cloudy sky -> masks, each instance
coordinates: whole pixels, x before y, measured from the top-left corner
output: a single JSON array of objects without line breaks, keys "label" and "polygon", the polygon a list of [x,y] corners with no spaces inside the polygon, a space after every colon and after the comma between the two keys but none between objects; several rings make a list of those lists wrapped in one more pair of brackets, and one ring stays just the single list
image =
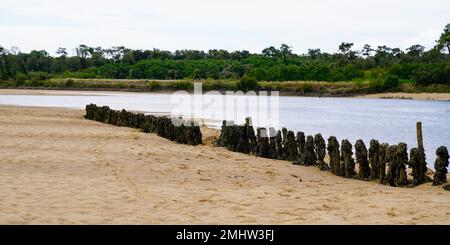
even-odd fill
[{"label": "cloudy sky", "polygon": [[357,48],[361,47],[366,43],[374,45],[386,45],[404,49],[414,44],[420,44],[431,48],[446,24],[450,22],[450,5],[448,0],[278,0],[145,0],[130,0],[124,1],[106,0],[0,0],[0,45],[6,47],[17,46],[23,51],[29,51],[33,49],[45,49],[52,53],[59,47],[71,49],[79,44],[107,47],[122,45],[136,49],[149,49],[156,48],[168,50],[185,49],[193,49],[206,50],[210,49],[247,50],[258,52],[269,46],[278,46],[282,43],[287,43],[298,53],[303,53],[309,48],[318,48],[330,52],[336,51],[338,44],[344,41],[354,42]]}]

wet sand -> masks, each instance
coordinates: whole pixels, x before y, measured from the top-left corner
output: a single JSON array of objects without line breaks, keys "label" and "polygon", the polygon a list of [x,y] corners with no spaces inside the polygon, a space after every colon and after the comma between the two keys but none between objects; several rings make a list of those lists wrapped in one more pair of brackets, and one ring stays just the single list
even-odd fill
[{"label": "wet sand", "polygon": [[154,134],[145,134],[134,129],[117,127],[83,119],[83,111],[66,109],[0,106],[0,224],[450,224],[450,192],[427,184],[412,189],[384,186],[376,183],[345,179],[317,169],[295,166],[287,162],[258,158],[210,146],[212,139],[218,133],[210,129],[203,129],[207,144],[197,147],[177,144]]},{"label": "wet sand", "polygon": [[[103,93],[146,93],[144,92],[129,92],[107,91],[91,91],[85,90],[81,91],[73,90],[53,90],[31,89],[0,89],[0,95],[54,95],[69,95],[73,96],[90,94],[93,95],[100,95]],[[426,100],[435,100],[450,101],[450,93],[380,93],[378,94],[372,94],[359,96],[355,96],[355,98],[383,99],[403,99]],[[167,91],[166,91],[166,93],[172,93]],[[160,92],[159,93],[164,93],[164,91]],[[155,91],[151,93],[156,93]]]},{"label": "wet sand", "polygon": [[403,99],[424,100],[431,100],[446,101],[450,101],[450,93],[380,93],[378,94],[372,94],[361,96],[356,96],[359,98],[382,99]]}]

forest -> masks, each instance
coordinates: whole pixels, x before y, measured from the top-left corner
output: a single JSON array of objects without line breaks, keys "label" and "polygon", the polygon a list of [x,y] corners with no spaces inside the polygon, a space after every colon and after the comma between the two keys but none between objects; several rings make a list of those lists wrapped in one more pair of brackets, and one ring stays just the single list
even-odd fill
[{"label": "forest", "polygon": [[405,50],[384,46],[373,47],[367,43],[361,50],[356,50],[353,43],[344,42],[337,46],[335,53],[327,53],[317,49],[310,49],[304,54],[295,54],[289,45],[283,44],[278,48],[271,46],[255,54],[245,50],[240,51],[214,50],[205,51],[193,50],[178,50],[174,52],[156,49],[150,50],[133,50],[122,46],[109,48],[95,47],[80,45],[72,50],[60,47],[53,56],[44,50],[34,50],[28,53],[21,52],[16,46],[9,49],[0,46],[0,80],[8,81],[18,87],[26,85],[32,86],[34,82],[53,78],[126,79],[146,79],[167,80],[190,79],[263,81],[322,81],[331,82],[370,81],[386,88],[391,88],[403,83],[411,83],[424,86],[432,84],[450,84],[450,24],[447,24],[442,33],[436,40],[436,45],[428,50],[423,45],[415,44]]}]

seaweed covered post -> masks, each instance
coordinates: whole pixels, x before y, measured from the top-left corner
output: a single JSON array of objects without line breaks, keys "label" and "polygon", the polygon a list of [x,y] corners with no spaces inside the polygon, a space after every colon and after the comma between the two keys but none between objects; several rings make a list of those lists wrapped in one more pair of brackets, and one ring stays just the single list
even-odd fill
[{"label": "seaweed covered post", "polygon": [[294,132],[289,130],[286,136],[286,140],[285,143],[286,143],[285,148],[286,146],[286,156],[288,161],[296,161],[298,158],[297,145]]},{"label": "seaweed covered post", "polygon": [[246,118],[246,129],[248,138],[249,148],[250,154],[256,154],[256,137],[252,122],[252,120],[249,116],[249,118]]},{"label": "seaweed covered post", "polygon": [[235,151],[237,150],[238,138],[238,134],[237,125],[233,124],[235,123],[231,121],[231,125],[229,126],[230,128],[230,132],[228,140],[229,141],[229,145],[228,149],[232,150],[230,151]]},{"label": "seaweed covered post", "polygon": [[282,159],[283,149],[282,134],[280,130],[278,130],[275,137],[276,150],[277,150],[276,154],[274,154],[278,157],[275,159]]},{"label": "seaweed covered post", "polygon": [[262,156],[266,158],[270,158],[271,157],[270,152],[270,148],[269,139],[268,130],[266,128],[262,128],[261,132],[262,134]]},{"label": "seaweed covered post", "polygon": [[389,146],[387,143],[384,143],[380,145],[380,156],[379,161],[380,159],[379,169],[379,173],[380,183],[385,184],[386,182],[386,165],[389,160],[388,158],[388,154]]},{"label": "seaweed covered post", "polygon": [[296,136],[297,146],[298,154],[298,158],[301,158],[304,151],[305,145],[305,134],[303,132],[299,131]]},{"label": "seaweed covered post", "polygon": [[248,142],[249,142],[247,134],[247,129],[245,125],[243,126],[238,126],[236,127],[237,133],[238,145],[237,143],[236,151],[241,153],[248,154],[250,153],[250,150]]},{"label": "seaweed covered post", "polygon": [[325,163],[324,159],[326,154],[326,144],[321,134],[316,134],[314,137],[315,150],[317,158],[317,163],[320,170],[325,171],[329,170],[331,168]]},{"label": "seaweed covered post", "polygon": [[203,143],[202,140],[202,136],[201,129],[199,125],[194,125],[193,132],[194,130],[193,138],[194,136],[194,144],[192,145],[199,145]]},{"label": "seaweed covered post", "polygon": [[369,163],[371,171],[371,173],[370,175],[372,180],[379,179],[380,177],[380,144],[377,140],[373,139],[370,141],[369,154]]},{"label": "seaweed covered post", "polygon": [[119,119],[116,125],[121,127],[126,126],[126,121],[127,111],[124,109],[122,109],[119,114],[118,120]]},{"label": "seaweed covered post", "polygon": [[261,128],[259,127],[258,126],[256,133],[256,146],[257,144],[256,149],[256,156],[260,157],[262,156],[262,152],[261,148],[262,148]]},{"label": "seaweed covered post", "polygon": [[175,130],[176,138],[176,142],[182,144],[186,144],[188,140],[188,136],[186,126],[186,122],[180,117],[176,118],[173,118],[172,121],[174,123],[177,125],[174,130]]},{"label": "seaweed covered post", "polygon": [[221,129],[221,133],[219,137],[219,138],[216,143],[218,146],[227,147],[229,142],[228,140],[229,136],[229,127],[227,125],[227,121],[225,120],[223,120]]},{"label": "seaweed covered post", "polygon": [[409,166],[412,170],[413,181],[413,185],[415,185],[416,186],[427,182],[427,178],[426,174],[427,170],[426,164],[423,153],[419,148],[414,148],[410,150],[410,155]]},{"label": "seaweed covered post", "polygon": [[332,136],[328,138],[328,144],[327,149],[330,160],[330,166],[332,171],[334,175],[340,176],[342,175],[341,170],[339,143],[336,137]]},{"label": "seaweed covered post", "polygon": [[398,146],[396,145],[390,145],[387,151],[386,158],[388,161],[388,169],[386,177],[386,183],[392,186],[397,186],[397,179],[399,166],[397,158]]},{"label": "seaweed covered post", "polygon": [[280,157],[281,160],[287,160],[287,146],[286,142],[287,136],[288,131],[286,127],[285,129],[284,126],[281,131],[282,133],[282,145]]},{"label": "seaweed covered post", "polygon": [[108,106],[104,106],[102,107],[103,113],[103,118],[102,122],[105,123],[109,123],[111,111],[109,107]]},{"label": "seaweed covered post", "polygon": [[410,168],[412,168],[413,180],[413,184],[415,185],[419,185],[428,181],[429,181],[429,179],[426,175],[427,170],[428,170],[426,161],[426,157],[425,150],[423,144],[422,122],[417,122],[416,125],[417,137],[418,147],[411,150],[410,153]]},{"label": "seaweed covered post", "polygon": [[368,160],[368,152],[366,146],[363,141],[360,139],[356,141],[355,146],[355,154],[356,162],[359,166],[359,178],[364,180],[368,180],[370,178],[371,172],[371,171]]},{"label": "seaweed covered post", "polygon": [[398,168],[397,185],[400,186],[404,186],[408,184],[408,180],[406,170],[406,166],[408,163],[408,159],[407,144],[405,143],[399,143],[397,150],[398,150],[397,155],[398,164]]},{"label": "seaweed covered post", "polygon": [[257,134],[258,142],[258,156],[266,158],[270,158],[270,148],[269,139],[266,128],[258,128],[258,136]]},{"label": "seaweed covered post", "polygon": [[303,153],[300,159],[296,162],[293,164],[307,166],[311,166],[316,165],[316,156],[314,152],[314,140],[313,136],[307,136],[305,144],[305,148]]},{"label": "seaweed covered post", "polygon": [[237,127],[238,133],[238,139],[237,152],[243,153],[246,154],[250,154],[251,150],[250,140],[249,137],[250,137],[248,133],[249,133],[250,118],[246,118],[245,123],[243,126],[239,126]]},{"label": "seaweed covered post", "polygon": [[270,150],[271,158],[276,159],[278,159],[277,140],[277,137],[276,139],[277,134],[276,130],[272,127],[270,128],[269,129],[269,140]]},{"label": "seaweed covered post", "polygon": [[352,144],[346,139],[344,139],[341,144],[341,158],[342,164],[344,171],[344,177],[347,178],[353,178],[356,176],[354,159],[352,157],[353,154],[352,149]]},{"label": "seaweed covered post", "polygon": [[447,177],[449,161],[449,153],[446,147],[444,146],[440,146],[436,151],[437,159],[436,157],[435,166],[435,173],[433,181],[433,185],[439,185],[447,183]]},{"label": "seaweed covered post", "polygon": [[84,117],[86,119],[92,119],[93,115],[92,117],[92,108],[94,104],[89,104],[85,106],[85,109],[86,113]]},{"label": "seaweed covered post", "polygon": [[420,149],[418,153],[419,155],[417,160],[418,160],[418,174],[419,178],[423,181],[421,182],[424,183],[431,181],[431,178],[430,178],[426,175],[428,170],[426,159],[426,156],[425,151],[426,150],[418,148]]}]

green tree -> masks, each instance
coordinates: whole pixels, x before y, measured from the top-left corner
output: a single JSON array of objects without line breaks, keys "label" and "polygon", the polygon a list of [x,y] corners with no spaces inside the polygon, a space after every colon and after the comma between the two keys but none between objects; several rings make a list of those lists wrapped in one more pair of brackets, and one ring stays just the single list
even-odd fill
[{"label": "green tree", "polygon": [[266,47],[263,51],[262,49],[262,54],[267,57],[271,58],[278,57],[280,52],[279,50],[272,46],[267,48]]},{"label": "green tree", "polygon": [[437,40],[438,46],[438,48],[442,50],[443,49],[447,49],[447,50],[449,57],[449,61],[450,59],[450,23],[448,24],[447,24],[445,28],[438,41]]},{"label": "green tree", "polygon": [[59,55],[59,57],[67,57],[68,53],[67,54],[67,49],[65,48],[59,47],[56,52],[57,55]]},{"label": "green tree", "polygon": [[322,53],[320,49],[308,49],[307,56],[311,58],[312,59],[316,59],[320,57]]},{"label": "green tree", "polygon": [[423,55],[425,50],[425,47],[417,44],[412,46],[407,49],[407,55],[414,57],[419,57]]},{"label": "green tree", "polygon": [[348,43],[344,42],[339,45],[339,51],[348,59],[352,60],[356,58],[357,57],[357,53],[356,51],[352,51],[351,48],[355,45],[352,43]]},{"label": "green tree", "polygon": [[374,51],[371,46],[372,45],[367,44],[366,43],[361,51],[361,54],[367,58],[371,56],[372,52]]},{"label": "green tree", "polygon": [[354,45],[353,43],[346,43],[344,42],[340,44],[339,47],[339,51],[344,54],[347,54],[351,49]]},{"label": "green tree", "polygon": [[282,44],[280,48],[279,52],[281,56],[282,62],[285,64],[287,64],[287,59],[292,56],[292,51],[291,47],[286,44]]}]

